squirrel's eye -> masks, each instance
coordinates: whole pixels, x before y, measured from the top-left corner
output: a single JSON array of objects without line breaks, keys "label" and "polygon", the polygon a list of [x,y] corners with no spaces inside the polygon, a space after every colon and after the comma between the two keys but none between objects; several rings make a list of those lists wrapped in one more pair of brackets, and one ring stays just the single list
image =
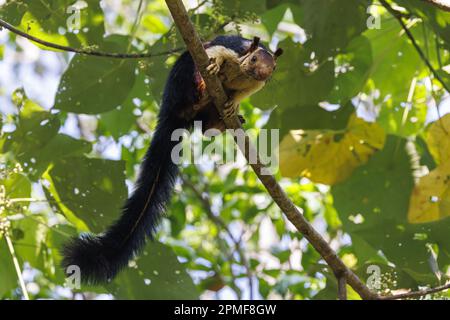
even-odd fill
[{"label": "squirrel's eye", "polygon": [[255,56],[253,56],[251,60],[251,62],[255,63],[257,61],[257,57]]}]

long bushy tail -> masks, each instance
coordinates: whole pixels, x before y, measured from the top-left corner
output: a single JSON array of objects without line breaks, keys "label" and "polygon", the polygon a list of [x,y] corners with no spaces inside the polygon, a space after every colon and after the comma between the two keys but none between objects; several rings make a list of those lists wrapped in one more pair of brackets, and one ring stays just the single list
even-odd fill
[{"label": "long bushy tail", "polygon": [[145,156],[136,185],[135,190],[126,203],[121,216],[105,233],[98,235],[84,234],[68,243],[63,250],[63,264],[65,268],[72,265],[80,267],[82,282],[92,284],[106,282],[113,278],[144,246],[147,236],[151,237],[154,232],[170,198],[178,171],[178,166],[172,162],[171,155],[172,148],[179,142],[171,141],[172,130],[186,127],[183,123],[171,117],[160,117],[159,122],[150,146]]}]

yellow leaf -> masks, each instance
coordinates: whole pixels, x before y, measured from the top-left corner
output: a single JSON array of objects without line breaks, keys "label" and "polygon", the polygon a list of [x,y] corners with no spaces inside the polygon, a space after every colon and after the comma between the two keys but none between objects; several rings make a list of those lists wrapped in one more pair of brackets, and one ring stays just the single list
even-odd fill
[{"label": "yellow leaf", "polygon": [[331,185],[342,181],[349,177],[356,167],[367,162],[370,156],[376,151],[383,147],[385,140],[385,134],[382,128],[376,124],[367,122],[353,115],[349,121],[347,129],[343,131],[321,130],[292,130],[288,135],[283,138],[279,149],[281,174],[286,177],[297,177],[301,176],[309,178],[313,182]]},{"label": "yellow leaf", "polygon": [[426,136],[426,139],[430,152],[433,156],[435,160],[439,163],[450,158],[450,114],[447,114],[433,123],[430,127]]},{"label": "yellow leaf", "polygon": [[435,221],[450,216],[450,164],[446,163],[439,166],[427,175],[421,178],[415,187],[411,195],[408,214],[408,219],[410,223],[425,223]]}]

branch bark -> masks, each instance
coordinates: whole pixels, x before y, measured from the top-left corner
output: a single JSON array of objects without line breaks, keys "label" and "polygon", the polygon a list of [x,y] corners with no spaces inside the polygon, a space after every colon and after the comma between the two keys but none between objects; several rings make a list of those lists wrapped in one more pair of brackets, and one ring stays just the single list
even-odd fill
[{"label": "branch bark", "polygon": [[426,295],[435,293],[445,291],[450,289],[450,282],[447,284],[433,288],[426,289],[417,291],[400,294],[396,295],[386,296],[381,296],[380,299],[383,300],[394,300],[412,298],[416,298],[426,296]]},{"label": "branch bark", "polygon": [[338,286],[338,299],[341,300],[347,300],[347,287],[346,289],[347,282],[345,277],[339,277],[337,278]]},{"label": "branch bark", "polygon": [[83,49],[66,46],[61,45],[46,41],[31,35],[15,27],[4,20],[0,19],[0,31],[2,27],[7,29],[15,34],[46,47],[67,52],[71,52],[86,55],[119,59],[142,59],[166,55],[182,51],[185,48],[177,48],[170,50],[162,52],[154,53],[139,53],[135,54],[131,53],[114,53],[104,52],[88,49]]},{"label": "branch bark", "polygon": [[421,0],[423,1],[435,6],[436,6],[445,11],[450,12],[450,2],[447,0]]},{"label": "branch bark", "polygon": [[[378,295],[374,293],[340,260],[335,251],[331,248],[327,242],[312,226],[304,217],[297,207],[292,203],[276,180],[273,175],[265,174],[264,166],[258,156],[256,160],[249,163],[250,164],[272,198],[289,220],[304,236],[320,254],[333,271],[337,277],[345,277],[349,285],[364,299],[377,299]],[[227,97],[224,91],[221,83],[217,76],[209,74],[206,69],[209,64],[209,59],[195,29],[188,16],[185,8],[181,0],[166,0],[166,3],[171,13],[177,27],[183,38],[190,53],[206,84],[207,90],[219,112],[223,115],[223,107],[227,100]],[[257,155],[255,147],[251,144],[247,135],[245,135],[244,144],[237,144],[245,156],[249,161],[251,155]],[[224,119],[227,128],[243,132],[241,124],[237,116]]]}]

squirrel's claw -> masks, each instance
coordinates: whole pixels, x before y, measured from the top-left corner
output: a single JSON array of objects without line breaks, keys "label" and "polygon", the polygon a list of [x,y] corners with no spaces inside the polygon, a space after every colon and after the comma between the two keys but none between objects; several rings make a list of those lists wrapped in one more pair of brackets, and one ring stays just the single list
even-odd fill
[{"label": "squirrel's claw", "polygon": [[223,113],[223,118],[226,119],[236,115],[238,107],[238,104],[237,106],[235,102],[236,101],[230,100],[225,103]]},{"label": "squirrel's claw", "polygon": [[220,65],[215,59],[211,59],[210,64],[207,68],[207,72],[208,71],[210,75],[215,75],[219,73],[220,69]]}]

